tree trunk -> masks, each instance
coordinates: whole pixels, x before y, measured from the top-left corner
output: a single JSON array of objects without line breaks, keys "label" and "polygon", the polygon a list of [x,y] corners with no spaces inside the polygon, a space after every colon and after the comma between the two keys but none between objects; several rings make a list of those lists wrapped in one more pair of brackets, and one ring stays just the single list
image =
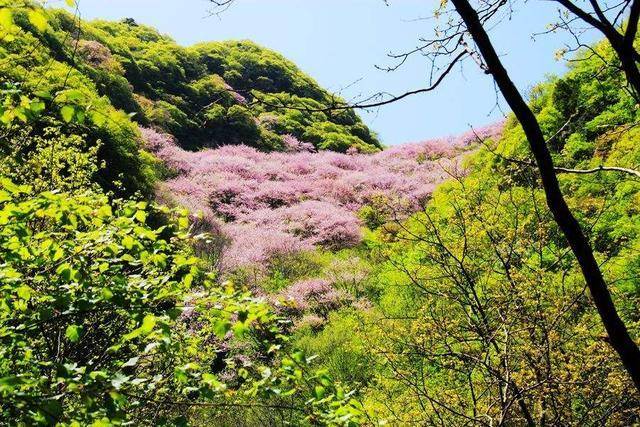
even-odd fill
[{"label": "tree trunk", "polygon": [[511,80],[496,52],[475,10],[467,0],[451,0],[475,42],[488,68],[488,72],[493,76],[501,92],[523,128],[540,172],[548,206],[571,248],[577,260],[598,312],[608,334],[612,346],[619,356],[625,368],[635,384],[637,391],[640,391],[640,350],[631,337],[624,323],[618,314],[589,242],[578,222],[571,212],[562,194],[554,169],[553,161],[537,119]]},{"label": "tree trunk", "polygon": [[630,87],[633,96],[636,102],[640,103],[640,71],[635,57],[636,52],[632,44],[631,46],[624,42],[616,42],[610,39],[608,39],[619,58],[623,70]]}]

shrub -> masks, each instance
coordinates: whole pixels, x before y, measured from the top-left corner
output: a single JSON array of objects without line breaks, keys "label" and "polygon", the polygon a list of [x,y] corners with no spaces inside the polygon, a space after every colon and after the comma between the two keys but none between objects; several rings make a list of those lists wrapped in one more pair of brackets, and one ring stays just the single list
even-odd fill
[{"label": "shrub", "polygon": [[143,203],[128,202],[112,208],[103,196],[89,193],[73,196],[66,194],[42,193],[32,196],[30,187],[19,187],[3,179],[0,188],[0,338],[0,367],[1,421],[54,424],[73,420],[87,422],[93,419],[123,420],[133,418],[137,395],[146,395],[151,398],[166,394],[176,385],[172,376],[156,378],[157,373],[176,349],[175,335],[172,329],[179,311],[177,306],[193,280],[193,268],[197,262],[183,247],[185,236],[173,223],[156,229],[146,224],[153,212]]},{"label": "shrub", "polygon": [[79,135],[63,135],[56,127],[49,127],[44,129],[41,136],[33,134],[33,130],[27,126],[18,131],[11,137],[0,142],[0,156],[3,160],[0,164],[0,176],[10,177],[15,182],[30,183],[35,191],[52,190],[56,189],[69,191],[92,188],[96,188],[95,182],[101,163],[98,158],[98,152],[100,145],[92,145]]},{"label": "shrub", "polygon": [[278,298],[290,304],[292,314],[312,313],[326,318],[330,312],[336,310],[348,301],[349,296],[333,288],[332,284],[326,280],[320,279],[308,279],[296,283],[282,292]]}]

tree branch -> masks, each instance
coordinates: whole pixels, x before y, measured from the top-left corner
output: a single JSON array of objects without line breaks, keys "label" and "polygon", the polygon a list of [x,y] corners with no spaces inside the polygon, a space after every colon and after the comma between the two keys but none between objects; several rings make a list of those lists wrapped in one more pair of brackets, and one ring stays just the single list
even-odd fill
[{"label": "tree branch", "polygon": [[637,33],[638,25],[640,17],[640,0],[634,0],[631,6],[630,11],[629,18],[626,31],[624,36],[626,44],[632,47]]},{"label": "tree branch", "polygon": [[611,28],[606,26],[606,24],[597,19],[592,15],[579,7],[570,0],[555,0],[575,15],[595,28],[606,34],[610,33]]},{"label": "tree branch", "polygon": [[640,178],[640,171],[632,169],[620,167],[610,166],[604,166],[600,165],[600,166],[590,169],[575,169],[560,167],[553,168],[558,172],[565,173],[584,174],[588,174],[595,173],[603,171],[613,171],[620,172],[631,175],[637,178]]},{"label": "tree branch", "polygon": [[432,85],[428,87],[406,92],[401,95],[392,97],[386,100],[368,103],[344,104],[338,104],[320,108],[298,107],[282,103],[278,104],[271,103],[254,96],[255,101],[249,104],[261,104],[272,108],[294,110],[308,112],[329,112],[338,110],[365,109],[378,107],[397,102],[410,96],[435,90],[441,84],[444,79],[451,71],[456,64],[469,53],[466,51],[462,51],[451,61],[447,67]]}]

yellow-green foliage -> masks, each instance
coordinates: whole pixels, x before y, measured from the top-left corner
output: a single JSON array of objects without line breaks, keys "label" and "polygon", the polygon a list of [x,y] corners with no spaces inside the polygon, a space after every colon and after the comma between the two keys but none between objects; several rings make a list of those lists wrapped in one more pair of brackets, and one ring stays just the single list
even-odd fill
[{"label": "yellow-green foliage", "polygon": [[[372,419],[399,425],[525,424],[528,416],[537,424],[581,425],[586,420],[625,426],[637,422],[638,399],[627,391],[634,388],[611,347],[591,301],[580,270],[546,206],[536,169],[526,164],[532,160],[523,131],[512,115],[507,119],[503,136],[467,159],[468,175],[439,187],[424,211],[403,222],[380,224],[381,219],[368,211],[360,212],[376,229],[370,238],[368,289],[365,293],[374,306],[360,310],[359,317],[339,311],[320,330],[306,327],[298,332],[301,345],[318,353],[334,375],[361,381],[363,403]],[[540,122],[557,166],[587,170],[602,165],[640,169],[636,106],[624,88],[624,77],[609,68],[602,68],[598,58],[583,53],[564,77],[550,79],[530,91],[530,103]],[[633,336],[640,337],[640,265],[637,254],[640,247],[640,182],[632,175],[609,170],[586,174],[559,174],[561,186],[570,204],[588,234],[620,312]],[[614,61],[610,48],[602,42],[593,47],[599,54]],[[371,358],[366,367],[361,367],[362,356]],[[363,342],[368,346],[367,356],[361,355]]]},{"label": "yellow-green foliage", "polygon": [[[286,101],[289,106],[320,108],[332,101],[330,94],[281,55],[248,41],[210,42],[184,48],[151,28],[128,19],[120,22],[96,21],[82,24],[79,55],[83,60],[83,72],[95,81],[101,94],[108,96],[114,105],[138,115],[135,119],[142,123],[155,125],[175,135],[183,145],[191,147],[242,143],[270,150],[283,148],[282,135],[290,134],[313,143],[319,148],[344,151],[352,146],[365,151],[375,151],[381,147],[376,138],[352,111],[330,114],[303,112],[292,114],[290,110],[276,108],[280,101]],[[74,28],[70,16],[63,12],[54,12],[54,25],[60,29],[58,40]],[[265,112],[270,112],[271,119],[266,124],[256,119]],[[308,136],[306,130],[314,124],[317,130]],[[330,131],[321,129],[331,125]]]},{"label": "yellow-green foliage", "polygon": [[[137,126],[127,114],[113,107],[109,98],[100,94],[94,81],[82,72],[81,67],[72,67],[77,47],[56,22],[42,9],[33,9],[49,19],[45,25],[35,27],[29,18],[30,11],[14,8],[12,18],[16,28],[11,39],[0,42],[0,94],[2,101],[0,112],[4,128],[0,146],[0,154],[4,163],[17,165],[19,170],[12,169],[14,178],[26,182],[28,177],[41,172],[55,175],[55,183],[50,176],[50,188],[62,181],[70,181],[80,173],[102,184],[104,188],[121,194],[150,193],[154,182],[153,169],[141,154]],[[69,165],[75,156],[80,161],[72,167],[53,166],[52,161],[61,159],[62,153],[55,154],[57,148],[64,149]],[[48,157],[44,150],[47,145],[51,148]],[[33,171],[25,170],[30,165],[34,167]],[[81,165],[86,165],[85,171],[80,171]],[[57,170],[45,172],[45,168]]]}]

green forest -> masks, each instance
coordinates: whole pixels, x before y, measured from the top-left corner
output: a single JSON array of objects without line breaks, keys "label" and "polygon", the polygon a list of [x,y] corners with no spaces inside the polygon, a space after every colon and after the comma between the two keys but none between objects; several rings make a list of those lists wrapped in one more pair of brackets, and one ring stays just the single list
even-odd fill
[{"label": "green forest", "polygon": [[0,425],[105,426],[147,425],[174,426],[631,426],[640,424],[640,209],[640,79],[637,29],[640,1],[630,0],[611,7],[601,2],[555,0],[565,13],[553,30],[571,32],[576,21],[598,32],[598,41],[562,52],[568,72],[544,79],[528,91],[516,88],[486,32],[507,2],[451,0],[433,5],[442,27],[419,53],[445,62],[431,92],[461,59],[493,78],[508,107],[504,120],[459,135],[387,147],[359,116],[359,108],[397,102],[403,96],[353,105],[323,87],[281,54],[247,40],[200,43],[186,47],[139,21],[82,20],[77,13],[34,1],[0,0]]}]

